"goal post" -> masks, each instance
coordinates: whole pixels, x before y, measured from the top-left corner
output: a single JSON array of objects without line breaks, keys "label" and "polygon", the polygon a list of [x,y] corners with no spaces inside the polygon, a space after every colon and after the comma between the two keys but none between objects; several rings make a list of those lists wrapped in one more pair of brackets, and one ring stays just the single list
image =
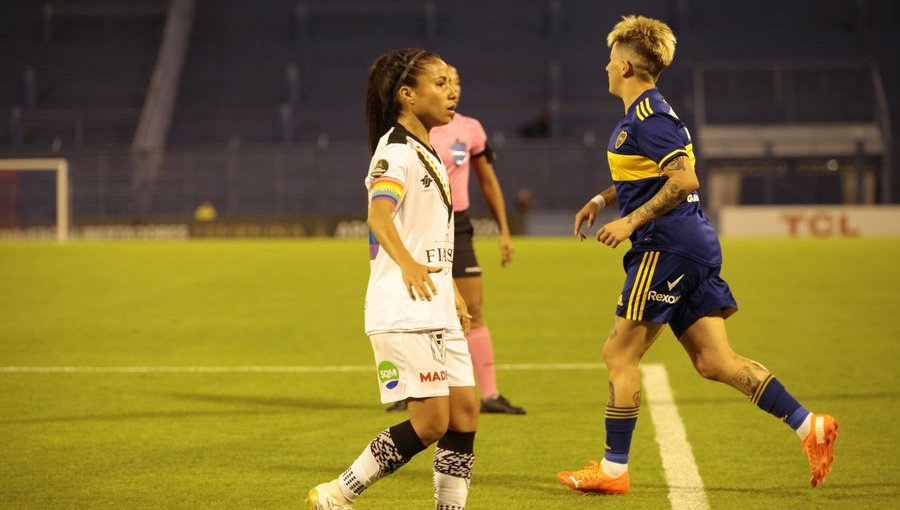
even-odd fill
[{"label": "goal post", "polygon": [[57,242],[66,242],[69,237],[69,226],[70,198],[67,160],[59,158],[45,158],[40,159],[0,159],[0,171],[56,171],[56,222]]}]

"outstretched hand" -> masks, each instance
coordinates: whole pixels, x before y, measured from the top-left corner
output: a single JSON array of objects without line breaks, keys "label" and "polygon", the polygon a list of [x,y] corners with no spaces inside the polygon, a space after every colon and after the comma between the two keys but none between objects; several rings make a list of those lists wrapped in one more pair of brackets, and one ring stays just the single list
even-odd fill
[{"label": "outstretched hand", "polygon": [[437,289],[429,275],[432,273],[442,272],[442,268],[432,267],[413,262],[405,266],[401,266],[401,270],[404,283],[411,298],[414,300],[420,299],[430,301],[432,300],[432,296],[437,294]]},{"label": "outstretched hand", "polygon": [[586,236],[582,231],[582,226],[586,221],[588,228],[592,227],[596,220],[600,208],[598,204],[592,201],[588,201],[575,216],[574,231],[575,237],[580,240],[585,240]]}]

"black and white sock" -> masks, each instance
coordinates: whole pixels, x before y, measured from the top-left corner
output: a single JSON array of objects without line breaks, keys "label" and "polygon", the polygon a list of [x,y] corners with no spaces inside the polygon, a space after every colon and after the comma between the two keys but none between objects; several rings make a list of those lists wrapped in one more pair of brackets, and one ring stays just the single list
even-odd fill
[{"label": "black and white sock", "polygon": [[434,491],[436,503],[436,510],[464,510],[469,488],[474,461],[473,449],[475,432],[460,432],[448,430],[444,437],[439,440],[435,451],[433,467],[434,471]]},{"label": "black and white sock", "polygon": [[379,479],[392,473],[404,465],[414,456],[425,448],[413,429],[410,421],[406,421],[383,431],[371,441],[350,467],[341,474],[338,481],[340,489],[345,498],[351,502],[357,499],[360,494]]}]

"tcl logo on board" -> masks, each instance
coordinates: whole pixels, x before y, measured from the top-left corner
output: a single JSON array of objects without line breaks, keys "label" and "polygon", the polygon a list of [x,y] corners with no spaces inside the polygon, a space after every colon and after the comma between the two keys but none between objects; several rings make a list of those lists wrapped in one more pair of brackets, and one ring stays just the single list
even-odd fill
[{"label": "tcl logo on board", "polygon": [[854,237],[859,236],[859,230],[853,226],[845,213],[822,211],[805,213],[785,213],[781,217],[788,227],[788,236],[795,237],[809,235],[816,237]]}]

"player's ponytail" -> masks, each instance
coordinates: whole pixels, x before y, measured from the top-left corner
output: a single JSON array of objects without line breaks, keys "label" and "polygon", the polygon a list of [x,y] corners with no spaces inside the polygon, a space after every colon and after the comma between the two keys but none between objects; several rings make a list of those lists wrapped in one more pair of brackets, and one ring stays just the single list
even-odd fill
[{"label": "player's ponytail", "polygon": [[397,99],[397,93],[402,85],[413,87],[417,86],[417,78],[424,70],[425,64],[432,59],[439,58],[436,54],[417,48],[407,48],[388,53],[381,56],[374,62],[369,72],[367,90],[366,119],[370,154],[374,154],[380,137],[384,135],[396,121],[401,111],[401,106]]}]

